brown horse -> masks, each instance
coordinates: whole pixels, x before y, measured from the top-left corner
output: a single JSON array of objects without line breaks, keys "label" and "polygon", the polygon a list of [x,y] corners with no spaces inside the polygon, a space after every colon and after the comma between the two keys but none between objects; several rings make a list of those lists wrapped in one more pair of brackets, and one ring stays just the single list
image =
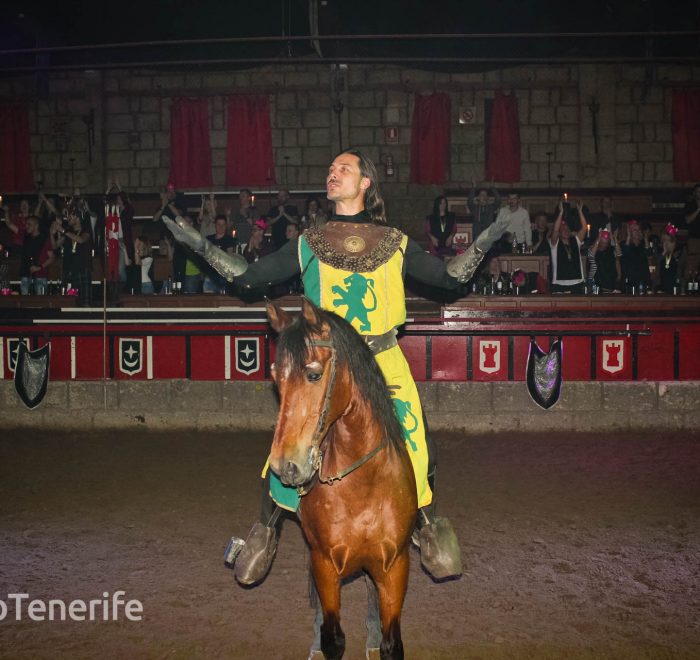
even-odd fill
[{"label": "brown horse", "polygon": [[416,482],[400,426],[383,376],[368,347],[349,323],[332,313],[322,311],[303,298],[301,315],[292,316],[273,303],[268,303],[267,312],[272,327],[280,334],[273,374],[280,396],[280,412],[270,455],[270,466],[284,484],[298,487],[303,495],[299,509],[302,529],[310,549],[312,573],[322,606],[321,649],[326,658],[342,658],[346,639],[340,625],[340,581],[364,570],[377,587],[382,638],[380,648],[380,658],[403,658],[400,618],[408,581],[410,536],[414,527],[417,508]]}]

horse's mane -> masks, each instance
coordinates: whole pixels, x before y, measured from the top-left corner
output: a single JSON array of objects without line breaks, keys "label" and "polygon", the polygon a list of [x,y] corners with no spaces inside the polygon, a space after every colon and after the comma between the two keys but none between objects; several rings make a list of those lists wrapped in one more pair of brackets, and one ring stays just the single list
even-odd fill
[{"label": "horse's mane", "polygon": [[[366,344],[352,326],[337,314],[317,309],[322,322],[326,322],[330,327],[330,335],[336,351],[337,368],[347,368],[351,373],[363,398],[370,404],[387,441],[395,448],[404,447],[403,432],[384,377],[374,357]],[[313,339],[314,331],[318,332],[318,328],[311,325],[302,315],[298,315],[294,320],[279,336],[277,347],[277,361],[281,364],[289,365],[295,372],[303,369],[308,357],[308,342]]]}]

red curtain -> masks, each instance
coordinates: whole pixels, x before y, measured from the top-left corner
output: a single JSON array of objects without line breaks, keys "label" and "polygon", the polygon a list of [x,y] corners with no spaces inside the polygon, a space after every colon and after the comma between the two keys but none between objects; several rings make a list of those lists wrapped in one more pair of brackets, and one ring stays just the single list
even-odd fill
[{"label": "red curtain", "polygon": [[411,154],[411,172],[410,179],[412,183],[425,184],[443,184],[447,178],[450,162],[450,97],[445,93],[436,93],[427,96],[415,95],[412,131]]},{"label": "red curtain", "polygon": [[208,99],[197,99],[179,98],[173,100],[171,109],[170,176],[169,182],[177,188],[200,188],[212,186],[212,164],[209,132]]},{"label": "red curtain", "polygon": [[501,92],[496,92],[493,103],[488,136],[488,147],[486,157],[486,180],[491,180],[510,183],[520,181],[521,173],[521,155],[517,99],[514,95],[506,95]]},{"label": "red curtain", "polygon": [[270,104],[268,96],[238,96],[229,98],[228,107],[227,161],[226,184],[233,186],[266,186],[276,183],[275,170],[273,158],[270,116]]},{"label": "red curtain", "polygon": [[674,177],[676,181],[696,181],[700,179],[700,89],[674,89],[672,99],[672,128]]},{"label": "red curtain", "polygon": [[28,107],[23,104],[1,104],[0,109],[0,170],[0,189],[4,192],[23,192],[35,189],[31,160],[30,136],[29,132]]}]

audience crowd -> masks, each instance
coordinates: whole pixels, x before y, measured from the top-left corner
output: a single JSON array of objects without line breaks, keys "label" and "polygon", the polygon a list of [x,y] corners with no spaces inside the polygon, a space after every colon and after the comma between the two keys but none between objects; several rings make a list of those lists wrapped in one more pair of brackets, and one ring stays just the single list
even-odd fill
[{"label": "audience crowd", "polygon": [[[88,200],[76,189],[72,197],[48,197],[40,189],[33,211],[29,200],[22,198],[15,210],[3,205],[0,220],[6,225],[5,244],[0,247],[0,256],[19,258],[22,294],[68,293],[77,296],[78,305],[92,305],[92,268],[95,256],[111,281],[110,296],[126,293],[154,294],[187,293],[241,293],[187,248],[174,241],[161,219],[181,217],[200,231],[201,235],[228,253],[240,253],[250,264],[276,250],[305,231],[323,226],[332,214],[315,195],[307,198],[302,213],[290,200],[290,192],[282,187],[264,212],[256,206],[255,195],[248,189],[239,190],[237,205],[222,209],[214,194],[202,195],[198,212],[190,212],[185,196],[169,184],[162,191],[150,223],[134,225],[134,208],[127,194],[116,181],[110,183],[103,200]],[[561,293],[697,293],[698,265],[691,263],[700,251],[700,185],[695,186],[683,215],[689,238],[681,240],[675,225],[669,222],[657,237],[650,224],[622,219],[615,213],[611,197],[602,197],[598,211],[592,213],[580,200],[572,204],[564,194],[552,218],[543,211],[528,212],[517,193],[508,193],[502,206],[500,193],[493,186],[478,188],[473,179],[467,202],[467,217],[458,220],[445,195],[437,196],[425,222],[426,250],[446,260],[467,247],[468,241],[454,239],[470,223],[472,239],[501,217],[507,220],[508,230],[488,254],[469,291],[487,295],[540,292]],[[549,272],[546,281],[535,272],[502,272],[502,256],[515,253],[549,257]],[[63,270],[61,284],[51,286],[47,270],[59,256]],[[299,280],[272,287],[268,295],[300,292]],[[171,263],[167,278],[155,276],[156,258]],[[0,282],[3,293],[9,293],[9,284]]]}]

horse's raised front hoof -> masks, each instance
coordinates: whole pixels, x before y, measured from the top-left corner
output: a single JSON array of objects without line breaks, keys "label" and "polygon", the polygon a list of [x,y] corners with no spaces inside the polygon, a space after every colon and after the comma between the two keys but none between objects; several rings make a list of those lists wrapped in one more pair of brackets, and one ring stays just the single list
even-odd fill
[{"label": "horse's raised front hoof", "polygon": [[446,518],[436,517],[433,521],[425,525],[419,530],[418,535],[422,565],[434,579],[443,579],[451,577],[456,577],[462,574],[461,554],[458,541],[452,525]]},{"label": "horse's raised front hoof", "polygon": [[277,544],[277,534],[275,529],[264,525],[260,522],[256,522],[250,532],[242,549],[236,559],[234,568],[236,580],[242,585],[249,586],[260,582],[267,576],[276,552]]}]

